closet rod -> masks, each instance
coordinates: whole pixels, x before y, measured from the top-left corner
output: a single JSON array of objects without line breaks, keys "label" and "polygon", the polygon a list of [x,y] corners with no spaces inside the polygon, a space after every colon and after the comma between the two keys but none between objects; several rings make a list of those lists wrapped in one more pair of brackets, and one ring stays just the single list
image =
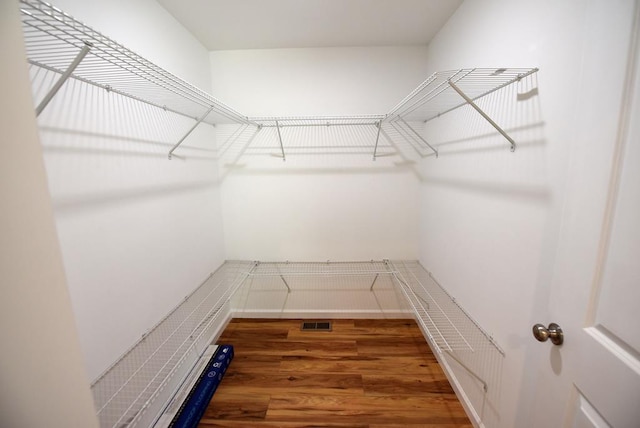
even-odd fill
[{"label": "closet rod", "polygon": [[44,109],[49,103],[68,79],[90,50],[93,45],[85,41],[85,44],[80,51],[73,61],[65,71],[56,82],[37,107],[36,110],[36,116],[39,116]]}]

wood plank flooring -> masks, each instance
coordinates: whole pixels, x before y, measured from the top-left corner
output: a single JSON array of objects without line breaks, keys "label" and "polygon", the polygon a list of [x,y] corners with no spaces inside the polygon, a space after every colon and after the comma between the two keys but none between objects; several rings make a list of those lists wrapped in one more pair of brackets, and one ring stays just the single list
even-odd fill
[{"label": "wood plank flooring", "polygon": [[217,342],[234,345],[235,357],[199,424],[201,428],[221,427],[298,428],[322,427],[345,428],[459,428],[472,426],[414,320],[333,320],[332,332],[300,331],[301,320],[233,319]]}]

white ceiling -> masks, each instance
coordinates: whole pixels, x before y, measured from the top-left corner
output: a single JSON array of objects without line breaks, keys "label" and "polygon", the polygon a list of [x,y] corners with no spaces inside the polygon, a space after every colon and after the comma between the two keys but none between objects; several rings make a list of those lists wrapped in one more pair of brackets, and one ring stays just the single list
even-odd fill
[{"label": "white ceiling", "polygon": [[357,46],[391,46],[426,45],[461,4],[463,0],[157,0],[209,50],[328,47]]}]

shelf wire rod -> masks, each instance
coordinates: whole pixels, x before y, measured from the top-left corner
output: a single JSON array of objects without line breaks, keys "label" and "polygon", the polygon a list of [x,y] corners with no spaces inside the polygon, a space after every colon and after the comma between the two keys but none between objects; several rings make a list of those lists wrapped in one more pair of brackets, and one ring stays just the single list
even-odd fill
[{"label": "shelf wire rod", "polygon": [[[98,83],[94,81],[73,74],[69,77],[73,79],[99,88],[143,103],[147,104],[181,116],[193,119],[193,116],[187,114],[181,111],[176,110],[165,105],[161,105],[140,97],[135,96],[112,87]],[[60,74],[62,72],[58,69],[30,59],[28,62],[37,67]]]},{"label": "shelf wire rod", "polygon": [[[379,272],[373,271],[357,271],[353,272],[345,271],[343,272],[338,271],[334,272],[285,272],[281,274],[289,276],[366,276],[374,274],[393,274],[394,272],[383,271]],[[261,277],[280,276],[281,273],[254,273],[250,276]]]},{"label": "shelf wire rod", "polygon": [[414,129],[401,117],[398,117],[400,122],[401,122],[410,130],[425,144],[435,153],[437,159],[438,155],[438,151],[434,148]]},{"label": "shelf wire rod", "polygon": [[377,152],[379,141],[381,129],[381,121],[378,121],[376,125],[377,129],[377,133],[376,138],[373,155],[373,161],[377,160],[376,159]]},{"label": "shelf wire rod", "polygon": [[286,124],[282,124],[278,118],[278,126],[274,125],[276,124],[270,125],[266,124],[262,127],[269,128],[275,128],[277,127],[282,128],[305,127],[326,127],[330,126],[335,127],[344,127],[359,126],[363,127],[376,126],[378,122],[354,123],[332,123],[328,125],[326,124],[310,124],[302,123]]},{"label": "shelf wire rod", "polygon": [[453,322],[449,317],[444,310],[433,297],[422,282],[419,280],[413,271],[407,267],[404,261],[402,261],[402,264],[405,269],[406,270],[411,273],[411,274],[415,280],[425,292],[434,303],[438,309],[457,333],[460,337],[467,345],[473,352],[473,348],[464,337],[464,336],[458,329]]},{"label": "shelf wire rod", "polygon": [[283,145],[279,123],[279,121],[277,120],[275,121],[277,132],[278,138],[282,154],[282,160],[285,161],[286,161],[285,153]]},{"label": "shelf wire rod", "polygon": [[[210,273],[205,280],[201,282],[199,286],[190,294],[187,296],[166,315],[152,328],[147,333],[143,335],[142,340],[144,340],[164,322],[179,309],[184,302],[196,294],[199,289],[207,282],[211,279],[211,278],[218,270]],[[95,386],[111,372],[116,367],[119,362],[123,360],[133,352],[140,343],[140,340],[126,351],[97,378],[91,383],[91,389]]]},{"label": "shelf wire rod", "polygon": [[[226,291],[221,296],[207,313],[205,319],[209,317],[212,311],[218,312],[224,304],[230,300],[248,276],[246,274],[237,284],[231,287],[232,291],[225,299]],[[206,328],[203,328],[195,339],[193,339],[191,344],[187,350],[185,351],[175,367],[180,366],[189,352],[198,341],[211,324],[217,317],[212,317],[207,324]],[[183,340],[183,341],[157,373],[147,384],[151,385],[186,342],[193,338],[189,336]],[[124,411],[122,415],[113,426],[117,428],[125,415],[130,411],[133,406],[144,393],[146,391],[146,387],[131,403],[128,408]],[[218,287],[216,287],[206,296],[181,324],[178,328],[188,320],[191,316],[206,300]],[[149,403],[149,399],[136,414],[134,420]],[[168,377],[167,377],[151,396],[154,396],[164,383]],[[221,301],[223,304],[218,305]]]},{"label": "shelf wire rod", "polygon": [[190,313],[185,318],[177,327],[173,329],[172,333],[167,337],[164,340],[145,360],[112,395],[102,406],[96,413],[99,415],[111,402],[133,379],[145,366],[162,348],[178,331],[190,318],[208,298],[212,293],[218,289],[219,285],[223,283],[221,280],[218,285],[214,287]]},{"label": "shelf wire rod", "polygon": [[356,115],[334,116],[253,116],[248,118],[251,120],[257,122],[274,122],[278,120],[281,126],[284,126],[283,122],[320,122],[319,125],[326,126],[328,121],[330,124],[334,121],[369,121],[373,123],[386,117],[386,115],[372,114],[366,115]]},{"label": "shelf wire rod", "polygon": [[[435,321],[430,314],[429,308],[425,308],[420,302],[424,302],[423,298],[418,300],[418,296],[410,285],[405,281],[395,274],[393,278],[400,284],[402,292],[407,300],[413,308],[415,313],[427,334],[440,353],[447,350],[452,351],[452,348],[444,334],[438,327]],[[441,338],[439,341],[434,337],[434,333]],[[426,321],[431,325],[429,326]]]},{"label": "shelf wire rod", "polygon": [[[425,304],[427,305],[427,306],[426,310],[429,311],[430,309],[430,303],[424,298],[415,292],[413,293],[416,298],[420,300]],[[411,286],[405,281],[394,274],[394,276],[396,276],[396,279],[401,282],[404,286],[409,287]]]},{"label": "shelf wire rod", "polygon": [[487,382],[483,380],[483,378],[470,368],[464,363],[452,352],[447,350],[446,353],[448,355],[462,367],[471,375],[477,379],[483,385],[483,389],[486,394],[488,391],[488,386]]},{"label": "shelf wire rod", "polygon": [[379,276],[379,272],[378,274],[377,272],[370,287],[370,290],[368,291],[373,291],[373,288]]},{"label": "shelf wire rod", "polygon": [[97,52],[96,55],[104,61],[111,63],[114,67],[122,69],[135,76],[141,79],[141,83],[145,81],[158,86],[170,92],[184,100],[192,102],[201,106],[216,105],[209,100],[203,100],[202,97],[190,91],[186,91],[178,86],[178,85],[155,76],[134,63],[132,64],[128,61],[118,58],[118,59],[124,63],[117,63],[105,55],[115,56],[114,54],[110,54],[103,50],[104,55],[99,55]]},{"label": "shelf wire rod", "polygon": [[237,140],[244,132],[248,128],[249,124],[240,124],[236,130],[227,138],[220,148],[220,155],[221,157],[234,145]]},{"label": "shelf wire rod", "polygon": [[[447,78],[454,78],[458,77],[458,79],[462,78],[468,74],[471,70],[457,70],[452,76],[446,77],[442,77],[442,72],[433,73],[435,77],[433,83],[439,81],[439,83],[425,94],[414,100],[410,97],[406,102],[397,112],[393,113],[398,116],[407,116],[439,96],[448,89],[447,82]],[[418,96],[421,91],[420,91],[414,95],[414,98]],[[464,72],[466,73],[459,77],[458,75]],[[422,89],[423,90],[428,88],[428,86]]]},{"label": "shelf wire rod", "polygon": [[289,285],[285,279],[283,275],[279,275],[282,281],[286,287],[288,291],[288,293],[291,293],[291,289]]},{"label": "shelf wire rod", "polygon": [[[177,95],[181,94],[162,85],[162,79],[156,78],[156,82],[151,78],[155,76],[151,73],[145,73],[146,70],[141,69],[136,63],[148,66],[147,61],[133,53],[129,55],[126,54],[127,49],[99,33],[94,30],[87,31],[80,28],[90,28],[77,21],[73,20],[74,25],[73,29],[83,36],[93,39],[95,48],[94,55],[104,61],[111,64],[118,69],[122,69],[144,80],[162,87],[173,92]],[[74,41],[80,41],[83,39],[77,34],[73,34],[64,28],[58,27],[52,23],[23,9],[23,13],[30,16],[45,25],[50,26],[59,31],[62,34],[55,34],[43,28],[30,23],[27,24],[63,42],[73,45],[75,44],[61,36],[66,35],[70,39]],[[132,64],[115,54],[106,50],[100,43],[104,44],[109,48],[126,57],[132,57],[137,62]],[[41,10],[45,15],[56,21],[55,24],[64,23],[60,19]],[[116,63],[112,58],[118,59],[122,63]],[[111,44],[116,45],[119,49],[114,48]],[[152,67],[148,67],[152,70],[155,71]],[[63,16],[68,16],[64,13]]]},{"label": "shelf wire rod", "polygon": [[[118,68],[123,69],[143,80],[159,86],[181,97],[202,105],[217,105],[236,121],[247,122],[247,118],[199,89],[182,80],[131,51],[59,10],[52,7],[53,12],[43,10],[41,2],[35,5],[27,0],[20,0],[30,6],[55,22],[51,22],[42,17],[21,8],[21,12],[48,27],[52,27],[61,34],[55,34],[33,23],[22,21],[29,25],[65,43],[74,44],[63,36],[75,41],[83,41],[80,35],[94,39],[94,43],[96,56]],[[73,34],[60,26],[60,24],[73,28],[78,34]],[[63,19],[55,16],[54,12],[58,13]],[[97,52],[104,52],[105,57]]]},{"label": "shelf wire rod", "polygon": [[[235,286],[227,287],[227,289],[213,306],[211,311],[210,309],[201,322],[191,332],[196,332],[200,329],[198,335],[189,346],[172,370],[174,373],[182,364],[186,356],[198,342],[202,336],[210,327],[220,314],[220,310],[235,294],[246,280],[248,277],[244,276]],[[139,413],[146,408],[150,401],[159,393],[169,376],[167,376],[151,395],[152,398],[147,401],[144,406],[140,409]],[[206,346],[199,354],[200,359],[206,350]],[[253,263],[252,271],[257,265],[256,261]],[[166,363],[159,372],[159,373],[166,367]],[[171,361],[172,356],[168,361]],[[183,346],[181,345],[178,350]]]},{"label": "shelf wire rod", "polygon": [[[475,96],[471,97],[470,96],[471,100],[475,101],[483,97],[521,80],[526,77],[539,71],[539,68],[531,68],[533,69],[524,70],[518,69],[518,73],[514,76],[509,79],[498,85]],[[436,115],[429,117],[424,120],[425,123],[449,112],[450,112],[467,104],[466,100],[465,102],[457,104],[454,106],[446,110],[440,112]],[[483,85],[484,88],[487,85]]]},{"label": "shelf wire rod", "polygon": [[[451,347],[447,340],[437,327],[434,321],[429,314],[428,310],[420,303],[419,298],[415,303],[411,296],[417,297],[416,294],[410,286],[404,281],[394,274],[392,276],[400,285],[401,290],[409,303],[413,308],[414,312],[418,317],[418,319],[423,326],[425,331],[435,346],[437,347],[438,351],[442,352],[443,348],[451,350]],[[426,324],[422,314],[426,317],[431,324],[432,328],[429,328]],[[435,333],[442,339],[439,342],[433,335],[433,329],[435,329]],[[416,302],[420,306],[421,310],[416,306]]]},{"label": "shelf wire rod", "polygon": [[437,77],[437,73],[434,73],[428,77],[417,87],[409,94],[404,98],[395,106],[391,109],[387,115],[389,117],[393,115],[409,101],[419,93],[427,86],[433,82]]},{"label": "shelf wire rod", "polygon": [[415,137],[411,135],[406,135],[407,131],[403,128],[398,125],[394,122],[389,122],[392,128],[401,136],[404,141],[406,141],[421,158],[423,158],[428,155],[426,155],[421,152],[419,148],[421,146],[416,146],[413,142],[417,142]]},{"label": "shelf wire rod", "polygon": [[[190,99],[203,105],[211,104],[211,100],[204,100],[200,91],[194,88],[167,72],[154,65],[138,55],[130,51],[119,44],[101,35],[100,35],[108,49],[98,47],[99,50],[121,62],[117,63],[109,58],[101,57],[102,59],[111,63],[117,67],[122,68],[136,75],[142,79],[169,90],[177,95]],[[149,70],[156,73],[149,73]]]},{"label": "shelf wire rod", "polygon": [[444,288],[436,279],[431,272],[427,270],[420,264],[421,268],[425,270],[429,276],[432,281],[439,287],[444,294],[448,296],[452,301],[470,321],[482,334],[504,357],[505,352],[492,336],[483,329],[467,312],[458,302],[457,299],[450,295]]},{"label": "shelf wire rod", "polygon": [[456,84],[449,80],[449,85],[472,107],[490,124],[506,139],[508,140],[511,146],[511,151],[514,152],[516,148],[516,144],[514,140],[494,121],[478,106],[474,102],[474,101],[465,94]]},{"label": "shelf wire rod", "polygon": [[39,104],[36,109],[36,116],[39,116],[44,109],[49,103],[68,79],[80,63],[88,53],[91,49],[91,44],[86,43],[82,48],[73,61],[61,76]]},{"label": "shelf wire rod", "polygon": [[169,152],[168,155],[168,159],[171,160],[172,158],[172,154],[177,148],[177,147],[181,145],[182,143],[196,128],[206,117],[213,109],[215,107],[211,106],[196,122],[187,132],[172,148]]}]

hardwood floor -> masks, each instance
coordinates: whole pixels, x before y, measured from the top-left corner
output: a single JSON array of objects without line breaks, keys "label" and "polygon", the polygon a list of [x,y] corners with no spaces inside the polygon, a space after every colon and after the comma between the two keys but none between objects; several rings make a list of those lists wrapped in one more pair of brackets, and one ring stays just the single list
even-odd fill
[{"label": "hardwood floor", "polygon": [[300,331],[301,320],[279,320],[233,319],[217,342],[234,345],[235,357],[199,424],[200,428],[223,427],[301,428],[320,427],[347,428],[364,428],[473,427],[416,324],[413,320],[333,320],[332,332]]}]

